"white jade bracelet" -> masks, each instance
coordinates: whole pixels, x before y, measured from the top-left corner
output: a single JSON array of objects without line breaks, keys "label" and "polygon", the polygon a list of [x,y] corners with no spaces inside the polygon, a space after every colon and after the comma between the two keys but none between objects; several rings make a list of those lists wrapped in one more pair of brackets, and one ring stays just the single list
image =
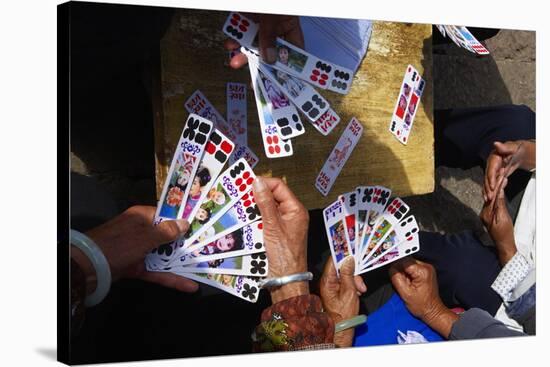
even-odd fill
[{"label": "white jade bracelet", "polygon": [[110,289],[112,277],[109,265],[105,256],[95,242],[85,235],[75,230],[71,229],[70,232],[70,243],[80,249],[88,258],[92,264],[96,272],[97,285],[95,291],[85,298],[85,306],[88,307],[94,306],[100,303],[107,295]]}]

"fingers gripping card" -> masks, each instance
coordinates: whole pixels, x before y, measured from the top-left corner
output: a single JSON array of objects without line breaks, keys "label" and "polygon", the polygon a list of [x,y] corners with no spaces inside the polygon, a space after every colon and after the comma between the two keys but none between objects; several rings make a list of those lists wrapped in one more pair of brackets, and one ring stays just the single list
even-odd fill
[{"label": "fingers gripping card", "polygon": [[177,261],[173,262],[173,266],[185,265],[221,259],[229,257],[233,257],[252,254],[260,252],[265,252],[263,237],[263,222],[258,221],[230,231],[225,231],[205,241],[192,245],[186,254],[180,256]]},{"label": "fingers gripping card", "polygon": [[325,136],[329,134],[340,121],[340,118],[332,108],[329,108],[319,119],[311,123],[321,134]]},{"label": "fingers gripping card", "polygon": [[160,197],[155,216],[156,223],[166,219],[174,219],[181,218],[182,216],[189,192],[191,188],[191,180],[195,175],[208,140],[213,129],[212,122],[192,113],[188,118],[179,141]]},{"label": "fingers gripping card", "polygon": [[271,113],[273,120],[277,126],[280,137],[286,140],[303,134],[305,130],[303,126],[298,112],[285,95],[280,89],[260,72],[258,72],[260,81],[258,84],[264,100],[265,100]]},{"label": "fingers gripping card", "polygon": [[185,247],[191,245],[202,234],[209,228],[242,197],[251,190],[255,177],[254,173],[244,159],[240,159],[219,176],[204,200],[200,203],[198,211],[190,225],[190,229],[186,236]]},{"label": "fingers gripping card", "polygon": [[226,86],[227,112],[227,121],[232,129],[237,135],[237,143],[242,146],[247,146],[247,90],[245,84],[241,83],[229,82]]},{"label": "fingers gripping card", "polygon": [[181,218],[186,219],[191,223],[198,209],[197,203],[202,202],[211,188],[215,178],[219,175],[232,152],[234,148],[234,144],[224,135],[219,130],[215,129],[211,134],[209,140],[206,145],[204,154],[194,177],[191,181],[191,187],[188,198]]},{"label": "fingers gripping card", "polygon": [[336,269],[340,269],[339,268],[346,256],[351,254],[350,248],[345,231],[345,222],[343,206],[341,200],[337,200],[329,206],[323,210],[323,215],[326,233],[331,253]]},{"label": "fingers gripping card", "polygon": [[279,134],[277,125],[273,122],[273,117],[270,112],[266,101],[263,96],[260,89],[261,77],[254,64],[250,64],[249,66],[258,114],[261,132],[265,153],[268,158],[279,158],[289,156],[293,154],[293,150],[291,141],[281,139]]},{"label": "fingers gripping card", "polygon": [[259,25],[251,19],[246,17],[241,14],[236,12],[232,12],[227,19],[223,27],[223,31],[226,35],[240,43],[241,45],[249,47],[251,46],[255,39],[259,29]]},{"label": "fingers gripping card", "polygon": [[362,125],[356,118],[352,118],[336,145],[333,149],[316,179],[315,186],[325,197],[328,194],[341,170],[350,156],[354,148],[362,135],[363,129]]},{"label": "fingers gripping card", "polygon": [[203,273],[199,274],[189,273],[185,273],[184,277],[189,279],[209,285],[222,290],[228,293],[243,299],[254,304],[257,301],[260,288],[259,285],[259,277],[252,277],[235,275],[221,274],[207,274]]}]

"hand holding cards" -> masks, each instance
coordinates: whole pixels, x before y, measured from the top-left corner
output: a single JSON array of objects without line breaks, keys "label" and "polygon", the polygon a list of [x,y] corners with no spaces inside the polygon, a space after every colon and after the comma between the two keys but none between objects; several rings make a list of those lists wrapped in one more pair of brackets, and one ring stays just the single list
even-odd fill
[{"label": "hand holding cards", "polygon": [[213,128],[213,122],[191,113],[185,125],[179,142],[158,204],[155,223],[165,220],[186,218],[190,223],[190,228],[184,237],[170,244],[165,244],[154,250],[148,255],[145,262],[147,270],[169,272],[208,284],[252,302],[257,299],[259,277],[266,277],[268,270],[268,264],[263,243],[263,227],[258,210],[255,206],[251,187],[256,177],[245,159],[241,158],[224,171],[222,169],[233,151],[235,144],[219,131]]},{"label": "hand holding cards", "polygon": [[389,189],[379,186],[359,186],[354,191],[342,195],[333,203],[323,210],[323,215],[327,236],[333,260],[338,270],[346,256],[350,255],[354,256],[356,264],[356,275],[368,272],[412,254],[419,250],[418,227],[414,216],[405,217],[410,208],[400,199],[396,198],[389,200],[391,193]]}]

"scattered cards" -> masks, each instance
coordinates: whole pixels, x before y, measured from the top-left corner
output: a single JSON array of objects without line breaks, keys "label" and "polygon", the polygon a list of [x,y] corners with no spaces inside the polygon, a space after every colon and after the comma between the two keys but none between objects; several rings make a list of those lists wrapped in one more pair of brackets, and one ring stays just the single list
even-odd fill
[{"label": "scattered cards", "polygon": [[323,210],[323,215],[327,237],[333,260],[338,270],[344,259],[350,255],[354,257],[356,265],[356,275],[373,270],[416,252],[419,250],[418,227],[414,216],[405,217],[410,208],[400,198],[388,199],[392,192],[388,189],[380,186],[361,186],[351,192],[340,195],[338,199]]},{"label": "scattered cards", "polygon": [[459,46],[479,55],[488,55],[489,51],[475,38],[467,28],[463,26],[445,25],[436,25],[438,29],[444,37],[448,36],[453,42]]}]

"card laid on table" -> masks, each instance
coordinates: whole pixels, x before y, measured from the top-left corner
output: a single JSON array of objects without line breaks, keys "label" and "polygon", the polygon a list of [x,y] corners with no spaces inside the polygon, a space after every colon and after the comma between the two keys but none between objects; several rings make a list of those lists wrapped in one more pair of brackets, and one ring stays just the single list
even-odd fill
[{"label": "card laid on table", "polygon": [[199,164],[195,175],[191,181],[191,186],[187,200],[181,217],[191,223],[198,209],[197,203],[202,202],[210,190],[215,179],[220,173],[232,152],[234,148],[234,144],[224,135],[219,130],[214,129],[206,145],[204,154]]},{"label": "card laid on table", "polygon": [[272,82],[262,72],[258,71],[260,82],[258,85],[263,96],[263,100],[265,100],[271,113],[273,120],[277,126],[279,135],[284,140],[296,137],[303,134],[305,130],[303,126],[297,110],[290,102],[283,92]]},{"label": "card laid on table", "polygon": [[261,278],[256,277],[222,274],[207,274],[203,273],[199,274],[189,273],[185,273],[184,277],[189,279],[209,285],[222,290],[228,293],[243,299],[254,304],[257,301],[260,289],[259,284],[259,279]]},{"label": "card laid on table", "polygon": [[348,241],[345,231],[345,219],[343,205],[342,201],[339,199],[323,210],[323,216],[325,228],[329,245],[331,251],[331,255],[335,264],[336,269],[339,269],[344,259],[352,253]]},{"label": "card laid on table", "polygon": [[196,240],[209,228],[242,197],[251,189],[255,178],[255,174],[244,159],[240,159],[219,176],[203,201],[199,204],[199,208],[193,220],[190,224],[190,228],[186,236],[185,247],[189,246]]},{"label": "card laid on table", "polygon": [[414,87],[420,77],[419,73],[417,71],[412,65],[408,65],[401,85],[396,104],[389,128],[390,132],[399,139],[399,135],[403,128],[404,120],[412,93]]},{"label": "card laid on table", "polygon": [[247,146],[247,89],[245,84],[233,82],[226,83],[227,117],[227,121],[237,136],[237,143],[242,146]]},{"label": "card laid on table", "polygon": [[413,88],[412,94],[409,102],[406,109],[405,118],[403,119],[403,123],[394,136],[396,136],[400,142],[406,145],[411,131],[414,120],[424,89],[425,85],[425,80],[419,77]]},{"label": "card laid on table", "polygon": [[350,156],[354,148],[362,135],[363,128],[360,122],[354,117],[350,121],[328,158],[316,179],[315,183],[315,187],[320,191],[322,195],[326,196],[329,192],[343,167]]},{"label": "card laid on table", "polygon": [[252,63],[249,67],[255,98],[258,114],[263,145],[265,153],[268,158],[279,158],[293,155],[293,150],[291,141],[281,139],[278,132],[278,128],[273,119],[266,100],[260,90],[261,78],[257,69],[256,69]]},{"label": "card laid on table", "polygon": [[191,186],[192,180],[195,175],[213,128],[212,122],[195,114],[191,114],[188,118],[180,138],[160,197],[155,216],[155,222],[158,223],[167,219],[176,219],[181,218]]},{"label": "card laid on table", "polygon": [[480,55],[485,55],[489,54],[489,52],[471,33],[466,27],[462,26],[455,26],[456,30],[462,35],[473,51],[474,52]]},{"label": "card laid on table", "polygon": [[312,123],[312,124],[321,134],[325,136],[329,134],[340,121],[340,118],[332,108],[329,108],[321,117]]}]

